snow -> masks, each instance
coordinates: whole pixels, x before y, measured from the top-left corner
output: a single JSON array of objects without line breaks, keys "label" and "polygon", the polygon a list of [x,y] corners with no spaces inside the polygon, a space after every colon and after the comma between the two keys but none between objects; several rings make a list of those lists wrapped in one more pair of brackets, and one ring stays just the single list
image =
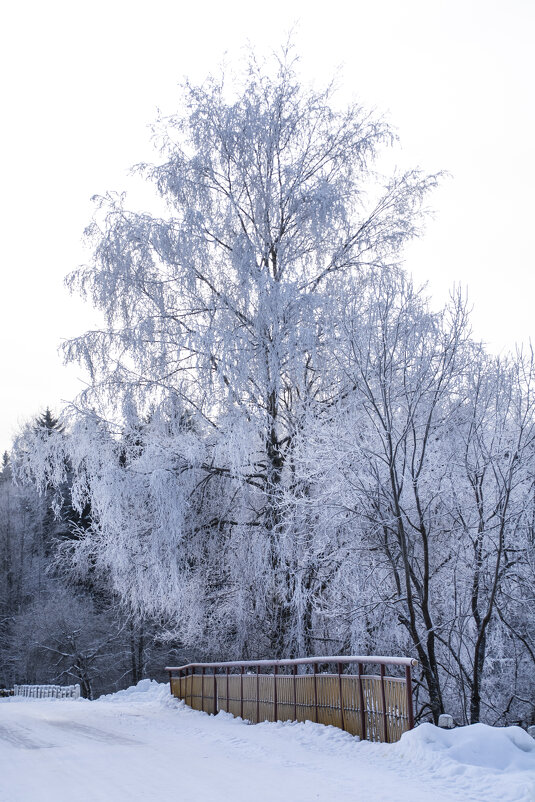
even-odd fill
[{"label": "snow", "polygon": [[533,802],[535,798],[535,741],[518,727],[494,728],[481,724],[445,731],[426,723],[405,734],[397,745],[364,743],[336,728],[307,723],[265,723],[253,726],[222,712],[215,717],[192,710],[170,696],[168,685],[145,679],[136,686],[95,701],[11,698],[0,701],[0,796],[1,802],[126,802],[185,799],[195,802],[301,800],[396,802],[454,802]]},{"label": "snow", "polygon": [[405,734],[402,739],[403,747],[408,747],[414,754],[419,753],[423,762],[430,753],[438,754],[447,759],[464,765],[504,771],[532,771],[535,767],[535,740],[519,727],[494,728],[481,723],[453,730],[442,730],[430,724],[423,724],[413,731]]}]

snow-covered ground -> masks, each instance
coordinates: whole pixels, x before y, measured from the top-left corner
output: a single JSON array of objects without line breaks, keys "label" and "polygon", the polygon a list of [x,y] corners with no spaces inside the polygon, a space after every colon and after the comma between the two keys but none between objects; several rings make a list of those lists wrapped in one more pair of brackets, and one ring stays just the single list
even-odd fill
[{"label": "snow-covered ground", "polygon": [[251,726],[222,712],[216,718],[194,711],[170,697],[168,686],[144,679],[138,686],[95,701],[12,699],[0,700],[0,802],[124,802],[176,800],[192,802],[305,800],[410,802],[535,802],[535,741],[519,728],[491,728],[481,724],[445,732],[425,723],[393,745],[362,743],[338,729],[307,723],[267,723]]}]

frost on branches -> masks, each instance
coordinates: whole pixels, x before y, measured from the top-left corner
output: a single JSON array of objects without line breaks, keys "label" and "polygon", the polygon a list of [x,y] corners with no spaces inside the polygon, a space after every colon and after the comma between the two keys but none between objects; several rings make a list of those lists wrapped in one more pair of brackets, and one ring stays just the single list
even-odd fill
[{"label": "frost on branches", "polygon": [[168,205],[165,218],[128,210],[123,194],[101,197],[89,233],[94,260],[67,278],[70,288],[90,298],[104,314],[106,326],[67,343],[66,358],[87,365],[93,383],[65,417],[66,433],[27,432],[17,445],[19,473],[46,487],[70,479],[75,508],[91,507],[92,526],[63,547],[63,556],[80,576],[93,571],[106,579],[131,613],[151,617],[194,658],[278,657],[347,650],[414,653],[422,664],[418,695],[422,714],[437,717],[445,705],[466,721],[532,714],[528,666],[535,661],[533,615],[523,596],[533,580],[533,362],[529,357],[493,360],[470,340],[464,301],[456,296],[442,313],[433,314],[398,266],[401,248],[421,228],[424,197],[437,178],[413,171],[382,180],[374,170],[375,157],[394,139],[388,126],[356,104],[341,112],[335,106],[331,87],[320,93],[302,87],[287,53],[271,72],[251,59],[240,87],[232,95],[222,80],[184,86],[180,114],[157,122],[160,163],[137,168]]}]

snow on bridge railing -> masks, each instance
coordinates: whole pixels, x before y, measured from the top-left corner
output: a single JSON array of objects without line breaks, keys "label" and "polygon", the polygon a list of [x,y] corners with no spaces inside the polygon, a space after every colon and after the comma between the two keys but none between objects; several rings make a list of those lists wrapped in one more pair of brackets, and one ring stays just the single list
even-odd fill
[{"label": "snow on bridge railing", "polygon": [[34,698],[78,699],[80,696],[80,685],[78,684],[68,686],[52,685],[26,685],[14,685],[14,695]]},{"label": "snow on bridge railing", "polygon": [[[195,663],[165,669],[169,672],[171,693],[195,709],[210,713],[222,710],[255,723],[262,721],[307,720],[339,727],[362,739],[387,742],[398,740],[404,732],[414,727],[411,668],[418,664],[416,659],[405,657],[365,656],[322,656],[313,658]],[[386,667],[402,667],[403,677],[386,675]],[[318,672],[318,666],[336,665],[336,673]],[[379,675],[366,673],[364,666],[379,666]],[[291,670],[290,674],[280,673],[282,668]],[[301,666],[307,673],[298,673]],[[272,673],[266,673],[266,669],[272,669]]]}]

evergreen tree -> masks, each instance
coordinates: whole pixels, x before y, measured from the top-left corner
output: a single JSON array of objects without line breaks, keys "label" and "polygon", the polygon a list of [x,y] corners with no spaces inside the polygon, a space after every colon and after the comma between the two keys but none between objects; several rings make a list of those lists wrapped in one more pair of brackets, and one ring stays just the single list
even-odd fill
[{"label": "evergreen tree", "polygon": [[35,421],[35,425],[36,429],[43,429],[50,433],[55,432],[60,434],[65,431],[65,427],[60,422],[58,418],[54,416],[48,406],[47,406],[46,410],[37,417]]}]

